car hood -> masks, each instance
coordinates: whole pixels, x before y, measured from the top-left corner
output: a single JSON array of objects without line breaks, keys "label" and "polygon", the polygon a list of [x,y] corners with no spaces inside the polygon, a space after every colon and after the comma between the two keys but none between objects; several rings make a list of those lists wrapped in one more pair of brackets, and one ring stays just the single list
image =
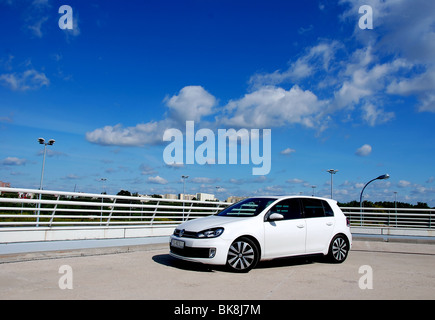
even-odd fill
[{"label": "car hood", "polygon": [[250,219],[250,217],[246,218],[237,217],[215,216],[207,216],[209,217],[200,218],[193,220],[188,221],[181,224],[176,229],[184,229],[187,231],[197,232],[211,228],[218,227],[222,227],[229,223],[240,222],[245,220]]}]

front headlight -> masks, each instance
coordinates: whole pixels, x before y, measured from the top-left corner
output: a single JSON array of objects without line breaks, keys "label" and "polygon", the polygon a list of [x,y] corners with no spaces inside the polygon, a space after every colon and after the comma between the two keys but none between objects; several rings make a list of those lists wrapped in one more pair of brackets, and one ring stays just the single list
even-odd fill
[{"label": "front headlight", "polygon": [[214,228],[201,231],[197,233],[197,237],[200,238],[213,238],[218,237],[223,233],[224,229],[224,228],[219,227],[221,228]]}]

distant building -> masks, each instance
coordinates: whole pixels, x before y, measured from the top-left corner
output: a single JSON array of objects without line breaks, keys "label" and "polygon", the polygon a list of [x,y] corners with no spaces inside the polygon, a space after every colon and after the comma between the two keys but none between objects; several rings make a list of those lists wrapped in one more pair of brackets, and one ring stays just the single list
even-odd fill
[{"label": "distant building", "polygon": [[196,195],[190,194],[179,194],[179,199],[182,200],[192,200],[196,199]]},{"label": "distant building", "polygon": [[231,196],[227,198],[226,202],[233,203],[239,202],[240,201],[246,198],[246,197]]},{"label": "distant building", "polygon": [[4,182],[0,181],[0,187],[4,187],[9,188],[11,187],[9,182]]},{"label": "distant building", "polygon": [[170,200],[174,199],[178,199],[178,196],[175,194],[167,194],[163,195],[163,198],[166,199],[172,199]]},{"label": "distant building", "polygon": [[197,200],[202,201],[215,201],[216,199],[214,194],[201,193],[197,193],[196,196]]}]

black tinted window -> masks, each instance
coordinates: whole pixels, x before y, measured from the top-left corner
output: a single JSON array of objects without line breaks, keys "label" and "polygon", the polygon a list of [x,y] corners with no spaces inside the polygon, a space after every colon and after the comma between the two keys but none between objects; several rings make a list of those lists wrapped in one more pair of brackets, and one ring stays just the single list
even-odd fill
[{"label": "black tinted window", "polygon": [[300,200],[302,200],[304,212],[306,218],[313,218],[317,217],[334,216],[333,212],[331,208],[327,202],[319,199],[314,199],[304,198]]},{"label": "black tinted window", "polygon": [[334,216],[334,213],[332,209],[328,203],[329,202],[323,201],[322,200],[323,207],[324,205],[325,216]]},{"label": "black tinted window", "polygon": [[278,213],[283,215],[285,220],[302,218],[301,217],[301,212],[298,199],[289,199],[281,201],[277,204],[271,209],[271,213]]}]

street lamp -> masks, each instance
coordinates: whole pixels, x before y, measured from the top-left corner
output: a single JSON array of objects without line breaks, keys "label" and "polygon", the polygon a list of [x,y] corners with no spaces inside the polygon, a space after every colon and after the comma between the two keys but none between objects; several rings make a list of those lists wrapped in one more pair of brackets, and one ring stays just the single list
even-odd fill
[{"label": "street lamp", "polygon": [[[52,145],[56,142],[55,141],[54,139],[51,139],[47,142],[46,143],[44,138],[38,138],[38,143],[44,145],[43,158],[42,169],[40,182],[40,186],[39,190],[41,190],[42,192],[43,186],[43,178],[45,166],[45,162],[47,145]],[[41,204],[39,202],[38,207],[37,222],[36,226],[39,226],[39,222],[40,208]],[[41,200],[42,193],[40,191],[39,196],[39,200]]]},{"label": "street lamp", "polygon": [[107,178],[102,178],[98,179],[102,182],[102,190],[101,194],[107,194],[106,190],[105,189],[105,183],[107,180]]},{"label": "street lamp", "polygon": [[330,169],[326,171],[329,172],[331,175],[331,200],[333,197],[333,174],[335,174],[339,171],[334,169]]},{"label": "street lamp", "polygon": [[184,203],[185,197],[185,180],[190,176],[184,175],[181,176],[181,177],[183,180],[183,220],[184,222],[184,218],[185,212],[184,213],[185,207],[184,209],[185,205],[185,201]]},{"label": "street lamp", "polygon": [[[104,184],[107,180],[107,178],[100,178],[100,180],[102,183],[102,187],[103,191],[101,193],[103,196],[103,194],[107,194],[106,190],[105,192],[105,186]],[[100,225],[102,224],[103,216],[103,211],[104,197],[102,196],[101,207],[100,220]]]},{"label": "street lamp", "polygon": [[181,177],[183,180],[183,200],[185,200],[185,180],[190,177],[186,175],[182,175]]},{"label": "street lamp", "polygon": [[361,192],[360,197],[360,208],[362,208],[362,197],[364,190],[367,186],[367,185],[376,180],[380,180],[387,179],[390,177],[389,174],[383,174],[385,175],[377,176],[379,177],[373,179],[366,183]]}]

